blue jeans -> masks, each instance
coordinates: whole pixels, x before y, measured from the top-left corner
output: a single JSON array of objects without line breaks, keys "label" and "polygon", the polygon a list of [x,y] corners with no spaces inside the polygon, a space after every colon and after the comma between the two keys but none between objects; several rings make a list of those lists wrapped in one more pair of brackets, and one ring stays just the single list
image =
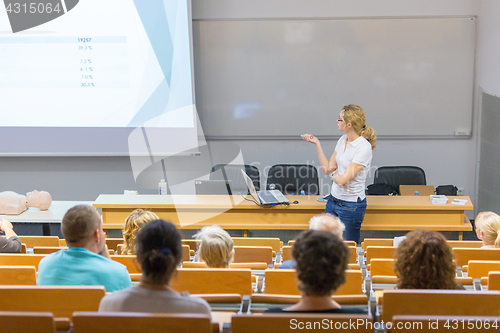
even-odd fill
[{"label": "blue jeans", "polygon": [[363,221],[367,206],[366,199],[361,200],[358,196],[357,202],[340,200],[330,195],[326,205],[325,212],[333,215],[339,217],[341,221],[345,224],[346,228],[343,234],[344,240],[350,240],[359,243],[361,225]]}]

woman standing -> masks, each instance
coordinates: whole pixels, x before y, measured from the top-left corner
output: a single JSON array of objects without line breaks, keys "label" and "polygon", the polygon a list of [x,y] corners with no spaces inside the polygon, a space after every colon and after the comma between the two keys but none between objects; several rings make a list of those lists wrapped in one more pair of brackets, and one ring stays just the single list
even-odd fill
[{"label": "woman standing", "polygon": [[359,105],[350,104],[344,106],[337,121],[338,129],[346,133],[338,141],[334,152],[330,159],[326,157],[319,140],[311,134],[303,134],[303,139],[316,145],[320,165],[325,175],[332,174],[333,182],[330,195],[324,212],[338,216],[345,225],[344,239],[359,242],[361,225],[366,211],[365,182],[371,166],[372,152],[376,145],[376,135],[374,129],[365,125],[366,118],[363,110]]}]

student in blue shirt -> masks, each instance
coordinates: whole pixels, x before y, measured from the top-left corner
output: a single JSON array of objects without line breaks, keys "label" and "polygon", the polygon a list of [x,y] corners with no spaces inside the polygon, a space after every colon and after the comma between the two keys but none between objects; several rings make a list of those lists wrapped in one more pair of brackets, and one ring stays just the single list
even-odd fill
[{"label": "student in blue shirt", "polygon": [[127,288],[131,286],[130,276],[125,266],[110,259],[100,216],[94,207],[87,205],[78,205],[68,210],[64,216],[61,225],[61,230],[69,249],[56,252],[49,255],[41,260],[39,265],[37,283],[39,285],[104,285],[107,292],[110,292]]}]

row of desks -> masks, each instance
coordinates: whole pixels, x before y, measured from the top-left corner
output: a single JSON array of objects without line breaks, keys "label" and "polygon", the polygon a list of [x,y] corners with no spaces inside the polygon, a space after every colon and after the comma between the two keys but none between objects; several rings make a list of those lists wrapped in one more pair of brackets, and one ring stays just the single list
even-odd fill
[{"label": "row of desks", "polygon": [[[269,207],[261,207],[241,196],[178,195],[174,196],[142,195],[100,195],[94,203],[94,207],[102,209],[103,222],[106,229],[123,228],[124,219],[136,208],[145,208],[154,211],[159,217],[170,221],[180,229],[197,229],[210,225],[217,224],[226,229],[237,229],[244,230],[255,229],[264,230],[268,229],[277,230],[300,230],[307,229],[310,217],[324,212],[325,203],[317,201],[316,196],[287,196],[291,203],[298,200],[298,204],[280,205]],[[442,231],[458,231],[460,240],[463,236],[463,232],[472,230],[471,223],[465,214],[465,210],[474,210],[469,197],[449,197],[449,203],[440,205],[432,204],[428,196],[367,196],[367,210],[361,230],[412,230],[418,228]],[[467,199],[467,203],[463,206],[450,204],[454,198]]]},{"label": "row of desks", "polygon": [[[261,207],[241,196],[178,195],[174,196],[144,195],[101,195],[94,201],[54,201],[49,210],[43,211],[31,208],[19,215],[0,215],[0,219],[5,218],[13,222],[41,223],[45,226],[49,223],[60,223],[65,212],[75,204],[90,204],[102,210],[103,224],[105,229],[122,229],[126,218],[134,209],[143,208],[154,211],[159,217],[170,221],[181,229],[199,229],[204,226],[217,224],[226,229],[252,230],[307,230],[310,217],[324,212],[325,203],[317,201],[316,196],[287,196],[291,203],[298,200],[298,204],[278,205],[270,208]],[[464,232],[472,230],[471,223],[465,214],[465,210],[474,210],[469,197],[449,197],[449,203],[455,198],[468,199],[467,204],[463,206],[449,204],[433,205],[428,197],[402,196],[368,196],[366,214],[361,230],[412,230],[418,228],[441,231],[458,231],[461,240]]]}]

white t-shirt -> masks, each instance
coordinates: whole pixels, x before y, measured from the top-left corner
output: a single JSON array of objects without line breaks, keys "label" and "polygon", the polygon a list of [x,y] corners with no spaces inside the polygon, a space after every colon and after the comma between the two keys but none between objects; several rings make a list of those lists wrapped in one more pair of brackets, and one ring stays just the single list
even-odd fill
[{"label": "white t-shirt", "polygon": [[370,143],[365,138],[361,136],[352,142],[350,142],[346,145],[347,136],[343,135],[338,141],[335,149],[336,153],[337,171],[341,176],[346,170],[352,162],[364,166],[360,172],[344,186],[340,186],[333,181],[331,193],[335,198],[347,201],[356,202],[358,197],[361,199],[365,199],[365,183],[371,166],[372,154],[372,148]]}]

